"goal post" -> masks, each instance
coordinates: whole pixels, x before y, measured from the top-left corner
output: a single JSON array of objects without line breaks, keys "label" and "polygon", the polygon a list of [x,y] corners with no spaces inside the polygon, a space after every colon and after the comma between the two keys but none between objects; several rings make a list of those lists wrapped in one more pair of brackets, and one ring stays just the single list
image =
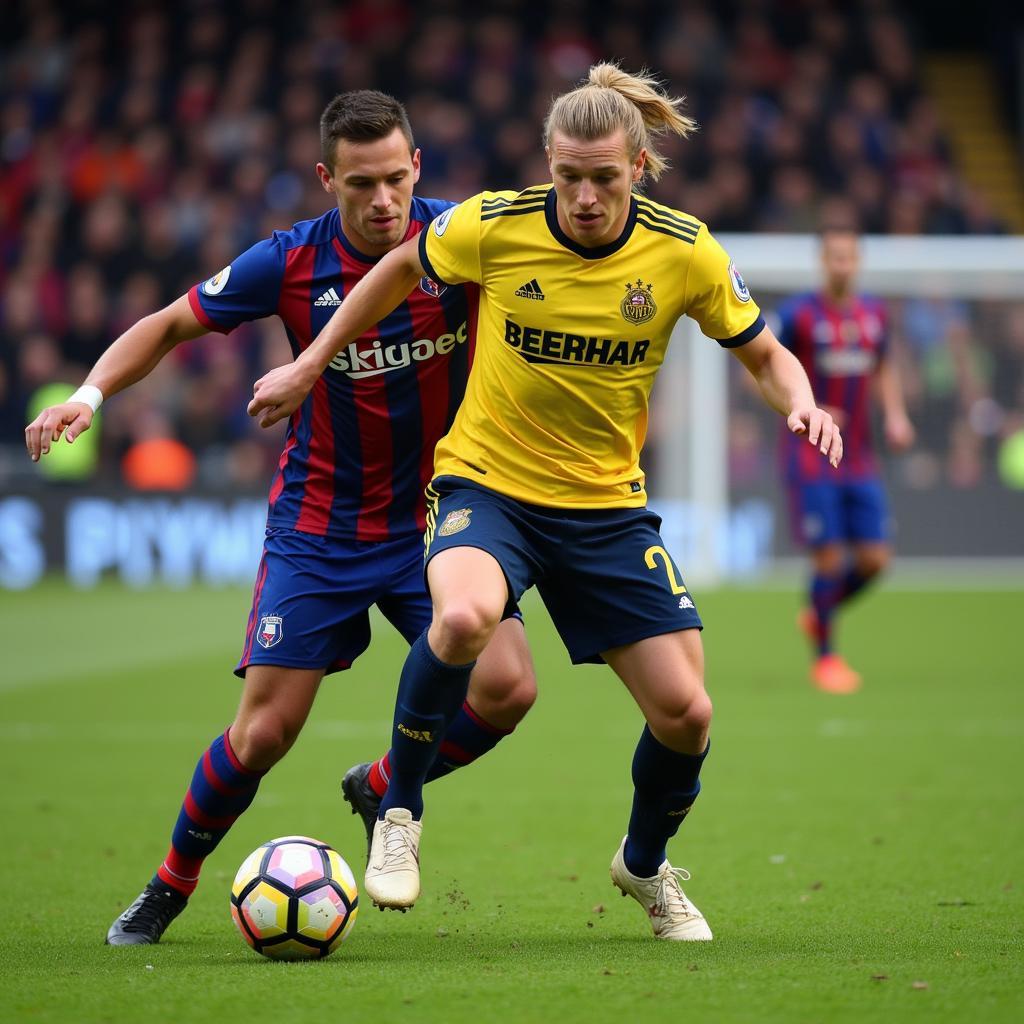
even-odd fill
[{"label": "goal post", "polygon": [[[730,358],[726,352],[702,335],[694,321],[684,317],[676,326],[652,399],[649,470],[651,507],[663,517],[663,536],[689,581],[705,586],[743,575],[751,565],[745,549],[764,541],[764,529],[781,530],[777,514],[772,523],[758,522],[752,507],[745,510],[733,505],[729,475]],[[995,236],[864,236],[859,289],[892,300],[920,299],[962,302],[1024,302],[1024,238]],[[754,296],[767,311],[779,298],[820,286],[819,243],[816,235],[723,234],[718,238],[736,264]],[[773,443],[765,446],[775,466]]]}]

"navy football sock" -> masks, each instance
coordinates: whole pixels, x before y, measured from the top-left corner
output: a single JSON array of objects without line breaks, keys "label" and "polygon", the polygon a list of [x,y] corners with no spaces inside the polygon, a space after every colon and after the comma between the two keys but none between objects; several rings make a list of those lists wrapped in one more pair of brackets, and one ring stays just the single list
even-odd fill
[{"label": "navy football sock", "polygon": [[842,599],[844,587],[844,577],[825,575],[816,573],[812,579],[810,590],[810,600],[815,612],[818,652],[820,657],[832,652],[832,621],[835,610]]},{"label": "navy football sock", "polygon": [[488,752],[514,730],[499,728],[490,724],[475,712],[468,701],[464,701],[454,720],[445,732],[437,755],[426,776],[425,782],[431,782],[471,763]]},{"label": "navy football sock", "polygon": [[469,677],[475,661],[462,665],[452,665],[440,661],[429,647],[425,631],[412,645],[402,671],[396,703],[390,757],[390,777],[387,792],[382,800],[379,813],[382,819],[387,810],[397,807],[409,809],[415,819],[421,818],[423,809],[422,788],[427,775],[436,758],[443,736],[462,706],[467,692]]},{"label": "navy football sock", "polygon": [[694,755],[674,751],[660,743],[646,724],[634,755],[632,766],[634,796],[624,856],[626,867],[634,875],[645,878],[653,877],[666,859],[666,843],[677,831],[700,791],[699,772],[710,747],[710,741],[702,754]]},{"label": "navy football sock", "polygon": [[843,579],[843,584],[840,599],[840,603],[844,603],[860,592],[864,587],[874,579],[874,576],[866,576],[860,573],[855,567],[851,567],[847,571]]},{"label": "navy football sock", "polygon": [[196,889],[203,861],[216,847],[235,821],[253,801],[260,781],[265,772],[251,771],[241,764],[231,747],[229,731],[216,738],[198,762],[172,834],[171,848],[153,879],[153,884],[170,886],[187,897]]}]

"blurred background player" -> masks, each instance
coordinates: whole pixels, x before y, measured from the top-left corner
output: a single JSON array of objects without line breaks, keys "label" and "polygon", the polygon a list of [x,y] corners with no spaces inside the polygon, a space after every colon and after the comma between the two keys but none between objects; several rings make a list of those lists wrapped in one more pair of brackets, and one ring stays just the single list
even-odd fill
[{"label": "blurred background player", "polygon": [[[371,641],[368,610],[374,603],[410,643],[423,632],[432,615],[422,578],[423,487],[431,477],[434,445],[447,430],[463,395],[474,348],[476,289],[438,286],[424,276],[402,295],[396,309],[353,341],[331,364],[289,421],[283,450],[270,490],[266,539],[237,675],[245,680],[236,718],[202,755],[186,793],[166,858],[138,898],[110,927],[106,941],[114,945],[156,943],[196,887],[203,862],[254,798],[262,776],[290,750],[309,713],[323,675],[350,667]],[[452,203],[412,196],[421,162],[403,106],[390,96],[367,90],[338,95],[321,117],[322,162],[315,167],[324,191],[336,198],[336,209],[255,244],[217,274],[127,330],[101,356],[82,387],[67,401],[44,409],[26,429],[26,443],[33,461],[46,454],[63,431],[69,442],[89,428],[99,403],[141,379],[178,343],[211,331],[228,333],[241,323],[277,314],[284,321],[294,356],[310,344],[355,283],[387,252],[411,237]],[[463,756],[438,766],[438,776],[491,749],[523,716],[534,699],[535,684],[521,620],[506,618],[473,677],[475,682],[449,736]]]},{"label": "blurred background player", "polygon": [[861,256],[858,234],[849,227],[825,227],[819,243],[824,283],[820,292],[794,297],[780,307],[780,341],[797,356],[807,373],[818,401],[829,410],[844,436],[845,455],[838,472],[824,465],[787,433],[781,437],[794,533],[810,552],[812,572],[807,605],[798,615],[799,626],[812,642],[815,655],[809,677],[818,688],[831,693],[851,693],[859,687],[862,679],[833,648],[833,629],[836,612],[884,570],[890,560],[890,527],[885,494],[871,436],[872,391],[877,387],[886,441],[894,451],[910,447],[915,433],[906,412],[898,371],[887,346],[888,336],[885,305],[879,300],[854,292]]}]

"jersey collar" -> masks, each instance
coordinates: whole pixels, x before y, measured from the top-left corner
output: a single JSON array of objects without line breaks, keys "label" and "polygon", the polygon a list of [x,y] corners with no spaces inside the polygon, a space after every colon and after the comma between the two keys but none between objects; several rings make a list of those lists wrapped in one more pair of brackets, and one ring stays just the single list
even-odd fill
[{"label": "jersey collar", "polygon": [[842,316],[848,316],[855,313],[858,305],[858,295],[854,292],[851,293],[848,299],[845,303],[839,303],[834,300],[823,290],[816,293],[816,297],[820,306],[824,312],[833,312]]},{"label": "jersey collar", "polygon": [[596,247],[589,247],[581,245],[565,233],[558,223],[556,207],[557,197],[553,186],[545,198],[545,215],[548,228],[555,239],[564,247],[585,259],[592,260],[602,259],[615,253],[627,243],[634,229],[638,209],[635,197],[631,194],[629,211],[625,225],[618,238],[604,245]]},{"label": "jersey collar", "polygon": [[[336,211],[337,221],[337,237],[340,244],[351,257],[365,264],[372,265],[380,261],[386,253],[379,256],[370,256],[357,249],[351,242],[345,234],[340,215],[340,211]],[[400,242],[396,243],[396,247],[418,234],[419,228],[414,222],[411,209],[406,232]]]}]

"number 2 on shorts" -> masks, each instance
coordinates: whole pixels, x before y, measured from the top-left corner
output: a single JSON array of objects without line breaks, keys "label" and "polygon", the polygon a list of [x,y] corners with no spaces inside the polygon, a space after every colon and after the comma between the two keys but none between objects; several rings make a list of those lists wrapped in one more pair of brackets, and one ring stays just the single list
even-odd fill
[{"label": "number 2 on shorts", "polygon": [[686,588],[679,579],[675,568],[665,548],[659,545],[648,547],[645,553],[645,562],[649,569],[656,569],[658,565],[658,556],[660,556],[673,595],[686,593]]}]

